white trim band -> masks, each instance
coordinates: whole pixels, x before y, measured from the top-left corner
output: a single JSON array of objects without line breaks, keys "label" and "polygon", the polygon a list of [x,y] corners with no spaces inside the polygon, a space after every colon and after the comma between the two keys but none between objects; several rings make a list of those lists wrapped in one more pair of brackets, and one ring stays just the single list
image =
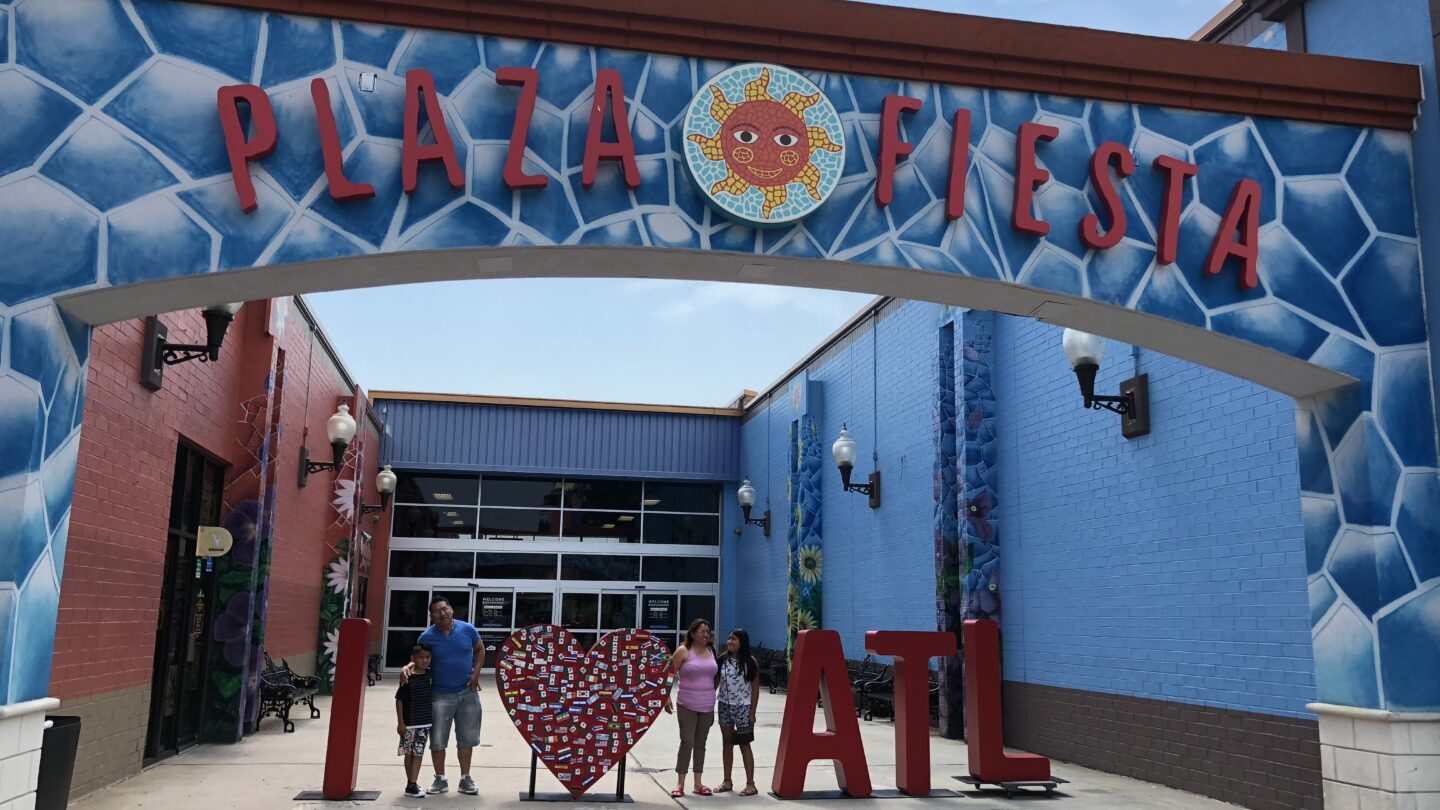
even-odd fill
[{"label": "white trim band", "polygon": [[10,719],[40,712],[46,712],[57,708],[62,704],[58,698],[47,697],[14,704],[0,705],[0,720]]},{"label": "white trim band", "polygon": [[1440,712],[1400,712],[1323,703],[1311,703],[1306,705],[1306,709],[1318,715],[1344,717],[1352,719],[1389,722],[1440,722]]}]

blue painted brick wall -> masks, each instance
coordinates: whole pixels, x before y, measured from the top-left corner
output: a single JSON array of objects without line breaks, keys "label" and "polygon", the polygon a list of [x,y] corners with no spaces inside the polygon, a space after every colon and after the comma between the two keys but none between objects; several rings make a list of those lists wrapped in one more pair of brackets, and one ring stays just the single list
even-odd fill
[{"label": "blue painted brick wall", "polygon": [[[1247,382],[1144,350],[1139,369],[1150,377],[1152,434],[1134,441],[1122,439],[1117,415],[1083,410],[1072,371],[1061,350],[1061,329],[1025,319],[1002,318],[998,327],[996,387],[1002,414],[1000,513],[1005,677],[1011,680],[1305,717],[1304,704],[1315,699],[1292,399]],[[1096,391],[1113,394],[1134,369],[1128,346],[1111,342]]]},{"label": "blue painted brick wall", "polygon": [[[996,377],[1001,437],[999,508],[1006,679],[1297,716],[1315,699],[1296,463],[1293,401],[1258,386],[1148,351],[1142,354],[1141,371],[1151,375],[1152,435],[1126,442],[1113,414],[1082,411],[1073,375],[1060,350],[1060,329],[1024,319],[997,318]],[[856,477],[871,471],[870,452],[878,448],[884,500],[874,512],[860,495],[841,492],[838,473],[827,468],[823,497],[825,626],[840,631],[848,657],[863,657],[863,633],[871,628],[932,629],[934,625],[933,407],[938,330],[948,311],[934,304],[892,304],[873,328],[868,321],[809,365],[810,376],[823,384],[820,429],[827,446],[846,421],[860,446]],[[784,387],[752,410],[741,428],[741,469],[773,511],[774,529],[768,541],[756,526],[725,538],[723,627],[746,626],[755,641],[782,648],[785,641],[785,539],[789,518],[786,491],[790,403]],[[1134,368],[1128,346],[1112,343],[1098,382],[1100,392],[1114,392]]]},{"label": "blue painted brick wall", "polygon": [[[938,326],[946,309],[937,305],[896,302],[881,313],[873,329],[869,321],[810,365],[810,376],[823,390],[818,423],[827,462],[822,494],[824,626],[840,631],[847,657],[864,657],[864,632],[871,629],[934,629],[933,509],[933,385]],[[782,649],[785,642],[785,539],[790,521],[786,491],[789,425],[794,416],[783,384],[772,398],[753,409],[741,429],[741,471],[756,486],[758,504],[771,503],[774,524],[771,538],[765,539],[758,527],[747,527],[737,542],[731,542],[726,554],[726,601],[722,624],[746,626],[754,640]],[[854,478],[861,481],[874,468],[871,453],[878,450],[882,480],[883,508],[871,510],[864,495],[842,492],[838,471],[828,464],[829,446],[846,422],[860,448]]]}]

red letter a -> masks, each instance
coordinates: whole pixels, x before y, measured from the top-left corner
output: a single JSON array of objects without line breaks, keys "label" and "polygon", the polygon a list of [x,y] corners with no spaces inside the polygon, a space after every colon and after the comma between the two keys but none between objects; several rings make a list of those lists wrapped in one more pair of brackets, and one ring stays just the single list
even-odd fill
[{"label": "red letter a", "polygon": [[[457,190],[464,187],[464,177],[455,155],[455,148],[447,128],[435,89],[435,82],[429,71],[417,68],[407,71],[404,134],[402,149],[402,183],[405,194],[411,194],[416,190],[419,162],[439,160],[444,163],[450,185]],[[423,145],[419,144],[419,99],[422,95],[425,103],[427,118],[431,126],[435,143]]]},{"label": "red letter a", "polygon": [[[599,158],[618,159],[622,162],[624,181],[628,188],[635,189],[640,186],[641,181],[635,157],[635,147],[628,123],[624,100],[622,76],[614,69],[599,69],[596,74],[594,97],[590,111],[589,125],[582,169],[582,187],[589,188],[594,184]],[[617,138],[615,143],[601,142],[602,118],[608,107]]]},{"label": "red letter a", "polygon": [[894,659],[896,742],[896,784],[900,791],[912,796],[927,797],[931,789],[929,745],[929,701],[928,662],[931,657],[951,657],[957,653],[957,641],[954,633],[934,631],[869,631],[866,635],[866,652],[876,655],[888,655]]},{"label": "red letter a", "polygon": [[963,625],[965,656],[966,736],[968,747],[968,762],[971,775],[982,782],[996,784],[1005,782],[1048,781],[1050,774],[1049,759],[1036,755],[1023,753],[1010,755],[1003,751],[1003,720],[1001,706],[1001,678],[999,632],[998,623],[992,620],[966,620]]},{"label": "red letter a", "polygon": [[[792,799],[801,797],[808,763],[818,759],[834,760],[839,788],[852,797],[863,798],[871,795],[871,786],[839,634],[832,630],[809,630],[798,633],[771,790],[781,798]],[[817,697],[823,700],[827,732],[813,732]]]},{"label": "red letter a", "polygon": [[[232,171],[234,185],[244,213],[251,213],[258,207],[253,182],[248,171],[248,161],[265,157],[273,151],[277,142],[277,123],[268,97],[260,87],[253,85],[238,85],[219,88],[217,95],[217,106]],[[239,104],[242,100],[248,103],[255,136],[253,140],[246,140],[244,127],[239,118]]]},{"label": "red letter a", "polygon": [[[1204,272],[1208,275],[1219,274],[1228,256],[1235,256],[1241,259],[1242,266],[1238,282],[1239,289],[1246,290],[1259,286],[1257,272],[1259,212],[1261,189],[1256,181],[1246,178],[1237,182],[1222,222],[1208,255]],[[1238,227],[1243,231],[1243,239],[1233,238]]]}]

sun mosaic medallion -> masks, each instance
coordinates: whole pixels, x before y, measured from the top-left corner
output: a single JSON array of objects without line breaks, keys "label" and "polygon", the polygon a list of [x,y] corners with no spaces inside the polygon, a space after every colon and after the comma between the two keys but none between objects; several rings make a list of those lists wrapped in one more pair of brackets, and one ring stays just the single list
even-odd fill
[{"label": "sun mosaic medallion", "polygon": [[747,64],[727,69],[704,84],[690,103],[684,123],[686,161],[693,179],[714,205],[730,216],[758,226],[779,225],[797,220],[815,211],[837,186],[843,169],[845,144],[841,120],[833,105],[812,82],[791,70],[773,65]]}]

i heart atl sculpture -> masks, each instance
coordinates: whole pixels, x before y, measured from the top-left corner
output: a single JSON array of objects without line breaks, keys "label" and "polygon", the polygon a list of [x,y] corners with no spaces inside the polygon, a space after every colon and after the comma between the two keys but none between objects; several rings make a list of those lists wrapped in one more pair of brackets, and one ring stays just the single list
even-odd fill
[{"label": "i heart atl sculpture", "polygon": [[646,630],[618,630],[606,634],[587,652],[569,631],[554,625],[537,625],[515,631],[505,643],[495,672],[501,699],[513,723],[539,758],[574,798],[580,797],[626,755],[663,709],[673,682],[667,670],[670,654],[665,644]]}]

